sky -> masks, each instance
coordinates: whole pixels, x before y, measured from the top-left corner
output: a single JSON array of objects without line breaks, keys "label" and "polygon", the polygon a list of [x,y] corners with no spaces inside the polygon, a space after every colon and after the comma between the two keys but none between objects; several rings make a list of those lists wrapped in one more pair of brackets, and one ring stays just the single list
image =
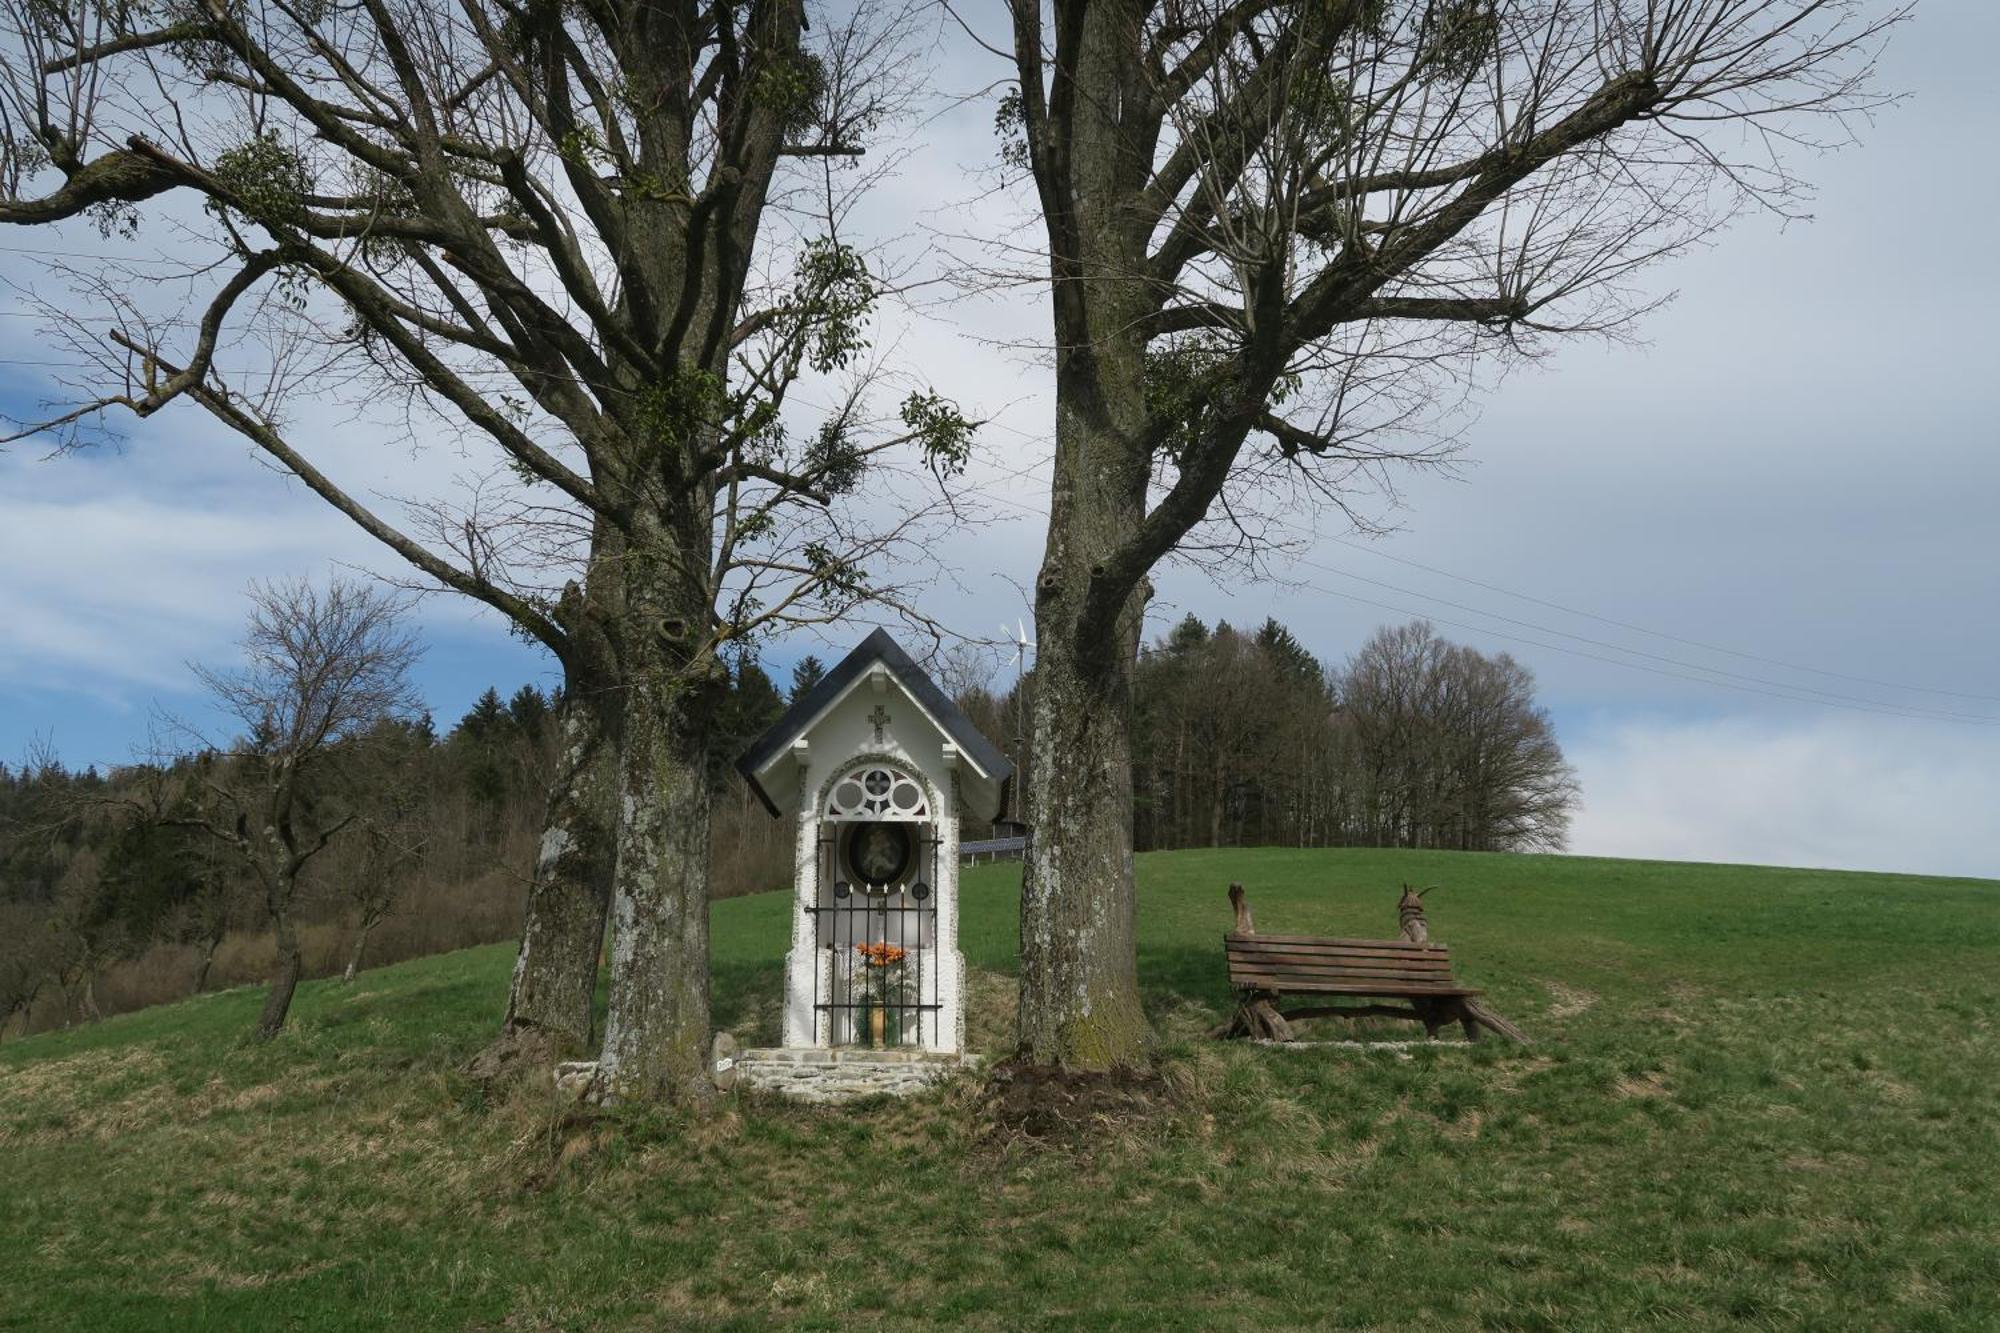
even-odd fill
[{"label": "sky", "polygon": [[[1809,222],[1750,215],[1649,278],[1669,303],[1645,319],[1636,345],[1578,342],[1484,394],[1454,475],[1401,475],[1395,504],[1369,502],[1386,536],[1296,516],[1318,539],[1260,580],[1175,566],[1158,575],[1151,631],[1188,613],[1250,624],[1275,615],[1324,659],[1343,659],[1379,624],[1427,615],[1450,637],[1530,666],[1583,789],[1569,847],[1576,853],[2000,876],[2000,551],[1994,514],[2000,503],[2000,355],[1989,312],[2000,299],[2000,252],[1986,236],[2000,190],[1986,164],[2000,126],[1985,54],[2000,46],[2000,10],[1931,0],[1889,45],[1880,79],[1908,97],[1859,128],[1860,146],[1794,163],[1818,187]],[[0,760],[44,737],[72,764],[127,762],[166,714],[208,721],[187,664],[230,661],[253,576],[396,570],[367,538],[186,405],[126,426],[123,444],[55,457],[31,442],[0,450]],[[965,634],[990,634],[1028,611],[1020,592],[1039,560],[1051,410],[1042,293],[1024,289],[888,312],[877,345],[989,422],[968,480],[1000,518],[950,544],[925,609]],[[995,161],[990,94],[933,114],[895,177],[870,196],[855,221],[912,249],[954,254],[979,236],[1033,233],[1034,219],[982,193]],[[418,608],[428,650],[419,681],[437,717],[448,724],[488,685],[553,684],[553,662],[465,601],[435,595]],[[447,488],[482,466],[447,442],[412,451],[368,418],[330,414],[300,427],[326,469],[371,496]],[[0,405],[20,415],[51,396],[47,349],[28,318],[0,317]],[[0,291],[49,287],[26,249],[103,244],[82,230],[0,234]],[[1002,77],[1001,67],[947,33],[932,60],[944,91],[968,94]],[[838,654],[860,629],[767,644],[766,664],[781,677],[800,653]]]}]

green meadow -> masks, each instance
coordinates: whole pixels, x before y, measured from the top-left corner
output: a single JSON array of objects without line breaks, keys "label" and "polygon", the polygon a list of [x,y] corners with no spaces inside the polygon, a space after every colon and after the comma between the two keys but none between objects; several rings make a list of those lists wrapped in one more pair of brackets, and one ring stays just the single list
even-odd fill
[{"label": "green meadow", "polygon": [[[462,1071],[489,1035],[506,991],[511,948],[473,949],[303,987],[289,1032],[261,1047],[245,1039],[261,996],[246,988],[0,1045],[0,1329],[91,1329],[1273,1329],[2000,1328],[2000,884],[1982,881],[1558,857],[1263,849],[1153,854],[1139,859],[1141,980],[1160,1037],[1158,1082],[1048,1136],[1022,1134],[972,1078],[913,1101],[815,1109],[734,1094],[698,1123],[629,1110],[588,1114],[541,1086],[483,1087]],[[1399,883],[1429,884],[1433,937],[1451,945],[1459,972],[1535,1041],[1264,1048],[1206,1039],[1229,1005],[1220,948],[1230,879],[1247,884],[1261,930],[1392,935]],[[773,1041],[788,905],[774,893],[714,906],[717,1015],[748,1042]],[[975,970],[973,1045],[1001,1052],[1012,1020],[1017,869],[998,865],[965,873],[962,944]],[[1408,1041],[1418,1026],[1373,1024],[1357,1035]],[[1334,1042],[1357,1032],[1318,1021],[1304,1035]]]}]

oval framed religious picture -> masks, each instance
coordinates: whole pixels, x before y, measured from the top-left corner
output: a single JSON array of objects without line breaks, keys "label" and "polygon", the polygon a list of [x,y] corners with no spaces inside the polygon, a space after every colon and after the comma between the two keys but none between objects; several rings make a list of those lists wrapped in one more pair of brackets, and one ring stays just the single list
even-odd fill
[{"label": "oval framed religious picture", "polygon": [[864,821],[851,824],[846,839],[846,859],[852,875],[872,893],[880,894],[903,879],[913,857],[913,839],[910,825],[905,823]]}]

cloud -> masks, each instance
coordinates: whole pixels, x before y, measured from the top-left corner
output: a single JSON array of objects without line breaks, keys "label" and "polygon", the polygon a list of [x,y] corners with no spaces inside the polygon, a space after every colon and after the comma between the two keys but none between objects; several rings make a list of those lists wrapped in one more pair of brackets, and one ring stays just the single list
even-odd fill
[{"label": "cloud", "polygon": [[1584,805],[1572,830],[1571,850],[1584,854],[2000,877],[2000,730],[1825,718],[1791,725],[1742,720],[1691,722],[1641,720],[1614,723],[1592,731],[1568,749],[1582,782]]},{"label": "cloud", "polygon": [[187,488],[150,486],[142,470],[120,468],[121,460],[40,462],[16,456],[0,459],[0,565],[11,573],[0,585],[0,620],[9,630],[0,643],[0,683],[36,686],[129,683],[158,687],[182,684],[184,657],[213,651],[231,640],[242,616],[241,589],[254,573],[318,570],[343,543],[332,540],[334,524],[244,495],[230,508]]}]

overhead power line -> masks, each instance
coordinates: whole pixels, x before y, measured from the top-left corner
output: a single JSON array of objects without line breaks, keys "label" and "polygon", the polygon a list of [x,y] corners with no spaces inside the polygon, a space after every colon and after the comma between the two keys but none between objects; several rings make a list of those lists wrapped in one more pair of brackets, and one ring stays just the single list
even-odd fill
[{"label": "overhead power line", "polygon": [[33,256],[101,261],[114,264],[193,265],[193,261],[178,260],[166,257],[155,257],[107,254],[7,245],[0,244],[0,252]]},{"label": "overhead power line", "polygon": [[1800,664],[1661,631],[1567,605],[1420,562],[1347,539],[1328,538],[1333,543],[1475,587],[1629,631],[1723,655],[1805,673],[1903,691],[1986,702],[2000,702],[2000,695],[1973,693],[1902,683]]},{"label": "overhead power line", "polygon": [[1657,662],[1679,669],[1701,672],[1748,685],[1784,690],[1812,697],[1811,701],[1876,708],[1888,707],[1942,719],[1995,723],[2000,723],[2000,718],[1914,705],[1906,705],[1823,690],[1815,687],[1740,673],[1585,636],[1360,575],[1301,557],[1295,563],[1406,596],[1411,596],[1518,627]]},{"label": "overhead power line", "polygon": [[2000,719],[1905,709],[1894,705],[1878,706],[1812,698],[1791,693],[1612,658],[1583,650],[1545,642],[1398,606],[1314,584],[1302,584],[1312,591],[1385,610],[1401,616],[1412,616],[1462,629],[1544,649],[1662,676],[1781,699],[1791,702],[1925,721],[1951,720],[1979,725],[2000,726]]},{"label": "overhead power line", "polygon": [[[1915,720],[1952,722],[2000,727],[2000,718],[1868,699],[1725,670],[1582,636],[1358,575],[1301,557],[1298,564],[1524,628],[1662,664],[1653,665],[1515,634],[1310,583],[1299,584],[1312,591],[1404,616],[1428,619],[1452,627],[1605,664],[1665,677],[1799,703]],[[1677,637],[1544,601],[1550,607],[1670,640]],[[989,497],[1031,516],[1046,518],[1046,510],[1002,495]],[[1795,668],[1873,684],[1886,683],[1815,668]],[[1532,601],[1542,600],[1493,585],[1480,584],[1490,590]],[[1456,575],[1398,557],[1388,557],[1450,578]],[[1724,652],[1790,668],[1788,664],[1720,648]],[[1373,549],[1344,539],[1330,540],[1365,551]],[[1956,697],[1983,699],[1995,697],[1938,691]],[[1697,641],[1683,640],[1691,646],[1707,647]]]}]

